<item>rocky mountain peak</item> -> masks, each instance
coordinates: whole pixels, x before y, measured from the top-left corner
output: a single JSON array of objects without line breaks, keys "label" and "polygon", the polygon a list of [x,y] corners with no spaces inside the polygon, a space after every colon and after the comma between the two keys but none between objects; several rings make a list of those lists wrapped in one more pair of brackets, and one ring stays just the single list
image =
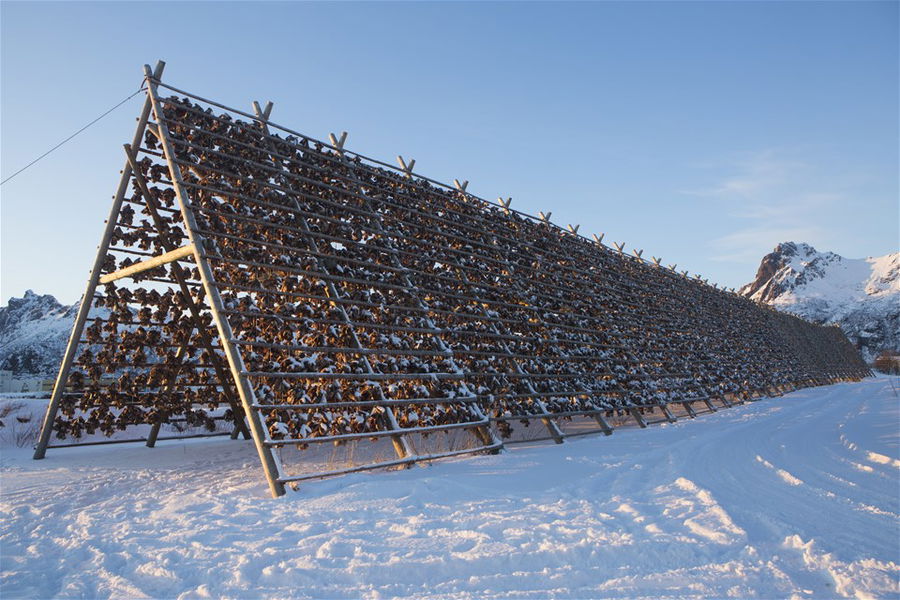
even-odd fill
[{"label": "rocky mountain peak", "polygon": [[57,368],[77,312],[77,306],[67,306],[62,304],[52,295],[40,295],[31,290],[27,290],[22,297],[14,297],[9,299],[6,306],[0,308],[0,369],[12,371],[17,374],[29,374],[52,375]]},{"label": "rocky mountain peak", "polygon": [[739,293],[758,301],[770,302],[787,292],[824,276],[831,265],[842,262],[844,258],[832,252],[820,252],[807,243],[788,242],[779,243],[772,252],[763,257],[754,280],[740,289]]},{"label": "rocky mountain peak", "polygon": [[848,259],[832,252],[820,252],[807,243],[783,242],[763,258],[754,280],[739,289],[740,294],[818,323],[840,325],[851,340],[856,343],[867,360],[872,360],[882,349],[897,350],[900,346],[900,253],[862,259]]}]

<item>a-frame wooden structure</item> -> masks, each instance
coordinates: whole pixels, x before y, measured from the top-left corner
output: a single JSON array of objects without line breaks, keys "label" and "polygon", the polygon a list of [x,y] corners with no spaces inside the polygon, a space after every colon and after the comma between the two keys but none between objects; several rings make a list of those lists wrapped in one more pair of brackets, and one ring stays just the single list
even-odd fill
[{"label": "a-frame wooden structure", "polygon": [[[143,440],[153,447],[163,427],[178,422],[253,440],[273,495],[283,495],[286,484],[313,477],[410,463],[474,452],[496,452],[515,437],[510,423],[539,421],[554,442],[585,432],[613,433],[614,419],[631,419],[642,427],[657,420],[671,421],[793,388],[862,378],[870,372],[841,332],[775,312],[642,257],[579,236],[577,226],[557,227],[543,214],[536,218],[511,210],[509,198],[493,205],[466,192],[467,181],[450,188],[413,172],[415,161],[398,157],[400,169],[346,150],[346,132],[323,143],[270,122],[272,103],[246,114],[162,83],[163,62],[145,69],[147,96],[132,143],[125,146],[126,163],[43,424],[34,458],[43,458],[53,436],[78,438],[140,426],[150,427]],[[293,474],[283,465],[283,452],[323,443],[389,442],[394,457],[366,458],[340,468]],[[466,443],[449,443],[449,432],[465,434]],[[573,421],[592,424],[573,431]],[[224,420],[232,431],[216,431]]]}]

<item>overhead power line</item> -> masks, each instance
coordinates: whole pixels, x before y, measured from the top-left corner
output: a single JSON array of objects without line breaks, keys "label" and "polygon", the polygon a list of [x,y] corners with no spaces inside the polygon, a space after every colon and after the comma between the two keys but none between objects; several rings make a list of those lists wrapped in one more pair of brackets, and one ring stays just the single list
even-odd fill
[{"label": "overhead power line", "polygon": [[91,121],[69,136],[48,150],[8,177],[0,181],[1,186],[12,179],[47,156],[84,131],[121,106],[145,89],[142,87]]}]

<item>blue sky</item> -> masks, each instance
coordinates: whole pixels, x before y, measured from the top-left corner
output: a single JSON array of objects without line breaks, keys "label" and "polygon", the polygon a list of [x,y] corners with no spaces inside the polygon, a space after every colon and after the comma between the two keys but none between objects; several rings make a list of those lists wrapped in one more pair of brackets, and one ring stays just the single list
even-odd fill
[{"label": "blue sky", "polygon": [[[555,223],[581,223],[581,233],[597,232],[731,287],[751,280],[761,257],[780,241],[804,241],[849,257],[875,256],[898,251],[898,86],[898,2],[699,3],[76,3],[0,3],[0,169],[4,178],[138,88],[143,64],[165,59],[167,82],[245,110],[253,99],[275,102],[274,121],[322,139],[331,131],[349,130],[348,148],[389,161],[398,154],[415,158],[417,171],[443,181],[470,179],[470,191],[483,197],[512,196],[514,207],[527,212],[552,211]],[[0,189],[0,300],[33,289],[72,303],[81,295],[123,162],[122,144],[130,140],[142,98],[136,98]]]}]

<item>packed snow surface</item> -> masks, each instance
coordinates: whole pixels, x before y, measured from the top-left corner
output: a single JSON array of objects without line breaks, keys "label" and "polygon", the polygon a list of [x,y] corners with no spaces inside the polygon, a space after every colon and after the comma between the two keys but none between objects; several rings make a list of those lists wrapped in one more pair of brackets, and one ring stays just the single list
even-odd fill
[{"label": "packed snow surface", "polygon": [[879,377],[859,383],[809,389],[646,430],[619,430],[611,437],[586,437],[563,444],[520,447],[500,454],[443,462],[399,472],[373,472],[310,483],[281,499],[269,499],[252,444],[228,439],[160,443],[157,448],[118,446],[51,450],[44,461],[31,461],[30,450],[7,445],[2,453],[2,579],[2,598],[206,598],[448,598],[897,597],[900,592],[900,471],[897,378]]}]

